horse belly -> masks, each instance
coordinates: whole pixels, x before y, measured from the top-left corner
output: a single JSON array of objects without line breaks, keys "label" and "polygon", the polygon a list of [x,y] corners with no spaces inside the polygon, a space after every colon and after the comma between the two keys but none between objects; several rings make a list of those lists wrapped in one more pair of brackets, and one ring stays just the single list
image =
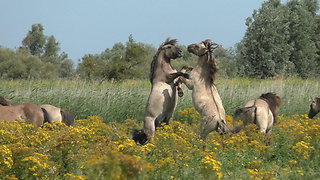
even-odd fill
[{"label": "horse belly", "polygon": [[161,114],[169,114],[173,112],[177,104],[177,94],[174,86],[171,86],[166,83],[159,83],[155,85],[154,85],[149,96],[147,105],[146,109],[148,113],[152,114],[155,118]]},{"label": "horse belly", "polygon": [[[224,120],[225,118],[225,112],[223,107],[222,110],[217,102],[217,104],[215,103],[211,93],[210,94],[206,91],[198,91],[194,90],[192,95],[193,99],[194,106],[197,111],[203,116],[212,117],[214,117],[214,119],[221,120],[221,119]],[[218,109],[219,107],[219,111]]]}]

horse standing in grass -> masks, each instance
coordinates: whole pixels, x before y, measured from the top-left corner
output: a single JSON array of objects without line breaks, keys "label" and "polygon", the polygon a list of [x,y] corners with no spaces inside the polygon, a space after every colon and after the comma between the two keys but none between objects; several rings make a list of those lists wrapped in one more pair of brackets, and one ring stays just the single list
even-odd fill
[{"label": "horse standing in grass", "polygon": [[195,109],[199,112],[202,117],[200,128],[200,138],[205,138],[211,132],[215,130],[222,134],[228,132],[229,130],[225,120],[225,110],[222,104],[222,101],[220,97],[217,89],[214,83],[215,79],[215,75],[218,70],[215,59],[213,55],[213,50],[219,46],[210,40],[206,40],[196,44],[192,44],[188,46],[188,51],[198,56],[198,61],[196,67],[191,70],[189,79],[186,79],[180,76],[180,80],[185,83],[188,89],[192,90],[192,98]]},{"label": "horse standing in grass", "polygon": [[310,105],[310,109],[308,115],[309,118],[311,119],[315,116],[320,112],[320,98],[318,97],[316,97],[312,99],[312,103]]},{"label": "horse standing in grass", "polygon": [[[267,94],[262,94],[258,99],[252,100],[246,103],[246,105],[242,108],[237,109],[234,115],[234,119],[233,124],[235,133],[239,132],[242,128],[243,127],[248,124],[251,123],[257,124],[259,128],[260,132],[265,133],[266,141],[266,145],[270,145],[270,139],[271,131],[273,126],[276,122],[277,120],[277,116],[276,112],[281,103],[281,100],[279,96],[278,96],[274,93],[265,93]],[[235,121],[237,120],[240,119],[243,121],[243,125],[239,127],[235,127]]]},{"label": "horse standing in grass", "polygon": [[68,110],[56,107],[52,105],[48,104],[46,104],[39,106],[43,109],[45,109],[48,114],[48,120],[50,123],[55,122],[62,122],[69,126],[71,125],[72,126],[74,125],[75,119],[73,113]]},{"label": "horse standing in grass", "polygon": [[15,105],[11,105],[11,102],[3,97],[0,97],[0,121],[8,121],[21,120],[35,125],[39,127],[43,125],[43,123],[47,121],[46,117],[46,112],[44,111],[38,106],[34,104],[28,103]]},{"label": "horse standing in grass", "polygon": [[169,121],[176,107],[177,103],[177,78],[182,76],[188,79],[188,75],[182,72],[178,72],[173,68],[171,64],[171,60],[177,58],[182,57],[183,53],[181,49],[176,46],[177,40],[167,38],[165,42],[159,47],[157,52],[153,58],[151,65],[150,80],[152,85],[150,94],[147,102],[144,119],[144,125],[143,130],[135,130],[133,134],[133,139],[140,144],[144,144],[148,141],[148,137],[153,138],[155,133],[156,128],[160,126],[163,123],[169,124]]}]

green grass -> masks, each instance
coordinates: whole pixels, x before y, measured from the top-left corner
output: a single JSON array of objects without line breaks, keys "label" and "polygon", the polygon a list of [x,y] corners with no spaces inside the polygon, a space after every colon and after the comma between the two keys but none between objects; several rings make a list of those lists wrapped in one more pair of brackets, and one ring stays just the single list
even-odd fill
[{"label": "green grass", "polygon": [[[64,80],[48,81],[37,81],[33,80],[29,81],[24,80],[16,81],[12,81],[0,80],[0,95],[4,96],[9,99],[15,104],[29,102],[40,105],[43,104],[50,104],[71,110],[76,115],[76,119],[86,118],[90,115],[95,115],[102,116],[105,122],[124,122],[127,118],[136,119],[142,121],[147,100],[151,86],[148,81],[134,81],[132,80],[119,83],[103,82],[104,83],[83,81],[79,80],[68,81]],[[294,78],[290,79],[267,80],[247,79],[243,78],[227,79],[218,79],[216,83],[227,114],[232,115],[236,109],[244,105],[247,101],[259,97],[262,93],[271,92],[277,93],[282,99],[282,104],[279,110],[278,114],[283,115],[304,114],[308,113],[310,102],[310,96],[320,96],[319,82],[315,80],[303,80]],[[191,93],[184,85],[183,87],[185,95],[179,100],[174,119],[177,115],[177,111],[181,109],[185,109],[193,106],[192,102]]]}]

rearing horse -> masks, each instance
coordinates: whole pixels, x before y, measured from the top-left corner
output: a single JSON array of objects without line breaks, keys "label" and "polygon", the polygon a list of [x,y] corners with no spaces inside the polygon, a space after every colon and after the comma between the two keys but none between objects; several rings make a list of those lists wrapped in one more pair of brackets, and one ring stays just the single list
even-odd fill
[{"label": "rearing horse", "polygon": [[160,126],[163,123],[169,124],[169,121],[176,107],[177,103],[177,87],[176,78],[182,76],[188,79],[188,74],[178,72],[172,67],[171,63],[171,59],[182,57],[183,53],[181,49],[176,46],[177,40],[167,38],[165,42],[159,47],[157,52],[153,58],[151,65],[150,80],[152,85],[150,94],[147,103],[144,118],[144,124],[143,131],[135,131],[133,135],[133,139],[137,142],[141,144],[145,144],[147,140],[147,136],[153,138],[156,128]]},{"label": "rearing horse", "polygon": [[217,89],[214,83],[215,78],[215,74],[218,70],[216,64],[215,59],[213,55],[213,50],[219,46],[210,40],[206,40],[196,44],[192,44],[188,46],[188,51],[198,56],[198,61],[196,66],[190,73],[190,79],[186,79],[182,77],[178,78],[192,91],[192,98],[195,109],[199,112],[202,117],[200,128],[200,138],[205,138],[211,132],[215,130],[221,133],[227,133],[229,129],[225,121],[225,111],[220,97]]}]

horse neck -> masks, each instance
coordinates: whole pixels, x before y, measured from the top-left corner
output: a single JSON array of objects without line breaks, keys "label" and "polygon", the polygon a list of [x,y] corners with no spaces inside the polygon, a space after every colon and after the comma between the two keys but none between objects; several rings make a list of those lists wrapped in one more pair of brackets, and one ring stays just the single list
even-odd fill
[{"label": "horse neck", "polygon": [[158,58],[154,60],[154,66],[151,73],[152,73],[152,77],[151,81],[152,85],[155,81],[165,81],[165,80],[167,77],[167,75],[174,72],[174,70],[170,62],[172,61],[164,55],[164,52],[160,52],[157,57]]},{"label": "horse neck", "polygon": [[210,86],[214,84],[211,81],[210,68],[207,61],[208,59],[207,60],[207,55],[202,55],[204,56],[199,56],[198,61],[198,62],[195,69],[200,75],[202,80],[204,80],[206,84],[210,85]]}]

